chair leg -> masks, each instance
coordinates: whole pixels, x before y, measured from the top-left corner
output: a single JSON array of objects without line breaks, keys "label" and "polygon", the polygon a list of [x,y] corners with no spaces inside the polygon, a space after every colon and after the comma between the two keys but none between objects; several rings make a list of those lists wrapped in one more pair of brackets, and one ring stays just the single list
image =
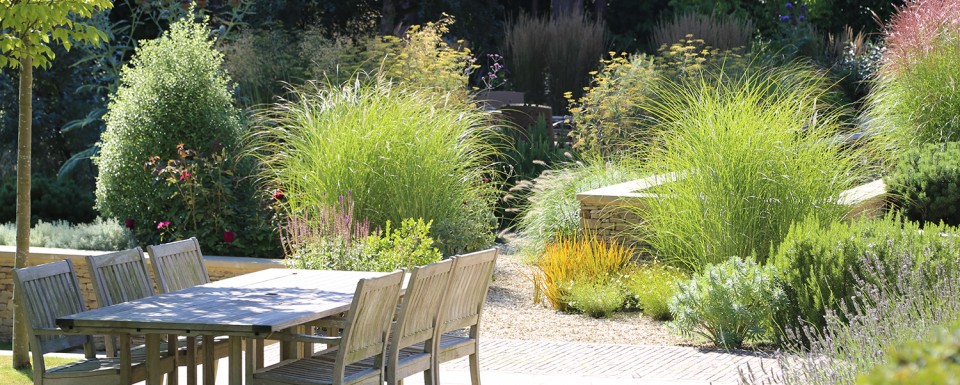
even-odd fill
[{"label": "chair leg", "polygon": [[178,373],[179,363],[180,358],[179,355],[178,336],[171,333],[168,337],[168,350],[167,354],[173,357],[173,367],[172,371],[166,374],[167,378],[166,381],[167,385],[178,385],[179,377]]},{"label": "chair leg", "polygon": [[215,346],[214,341],[215,337],[212,335],[203,335],[203,346],[202,350],[203,354],[202,361],[203,359],[203,384],[215,384],[217,365],[217,360],[214,353]]},{"label": "chair leg", "polygon": [[471,382],[472,385],[480,385],[479,366],[479,352],[477,351],[473,354],[469,355],[468,359],[470,368]]}]

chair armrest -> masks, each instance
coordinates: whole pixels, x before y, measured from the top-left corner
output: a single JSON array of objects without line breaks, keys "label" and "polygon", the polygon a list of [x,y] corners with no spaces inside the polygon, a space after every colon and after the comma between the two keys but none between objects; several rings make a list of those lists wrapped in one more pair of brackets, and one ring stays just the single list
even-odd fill
[{"label": "chair armrest", "polygon": [[269,335],[265,338],[275,340],[295,342],[310,343],[322,343],[328,345],[337,345],[341,342],[341,337],[332,337],[311,335],[277,332]]}]

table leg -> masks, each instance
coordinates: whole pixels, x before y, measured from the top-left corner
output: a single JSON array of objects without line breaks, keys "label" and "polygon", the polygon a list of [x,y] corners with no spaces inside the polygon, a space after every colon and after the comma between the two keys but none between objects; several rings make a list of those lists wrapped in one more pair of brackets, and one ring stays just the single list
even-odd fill
[{"label": "table leg", "polygon": [[242,372],[243,365],[242,356],[243,349],[242,344],[242,338],[238,336],[230,336],[229,339],[230,348],[229,357],[229,384],[242,384],[243,381]]},{"label": "table leg", "polygon": [[[299,353],[301,352],[298,348],[297,343],[293,342],[286,341],[280,340],[280,356],[281,361],[284,360],[300,358]],[[284,331],[295,335],[300,330],[296,327],[292,327]]]},{"label": "table leg", "polygon": [[[116,336],[118,341],[120,362],[120,384],[132,384],[132,371],[131,342],[131,338],[129,334]],[[107,336],[107,338],[112,338],[112,336]]]},{"label": "table leg", "polygon": [[161,334],[152,333],[145,336],[146,340],[146,385],[161,385],[163,376],[163,372],[160,366],[160,353]]},{"label": "table leg", "polygon": [[178,385],[179,381],[178,369],[180,360],[179,353],[179,344],[178,335],[174,334],[168,334],[167,339],[167,343],[168,349],[166,353],[168,356],[172,358],[173,365],[172,371],[167,372],[167,385]]},{"label": "table leg", "polygon": [[186,357],[185,357],[187,365],[187,385],[197,385],[198,381],[197,372],[197,364],[198,360],[197,353],[197,336],[188,336],[186,339]]},{"label": "table leg", "polygon": [[202,350],[203,354],[203,383],[206,385],[215,385],[216,381],[216,366],[217,364],[215,354],[215,342],[214,344],[215,336],[211,335],[203,335],[202,340],[203,346]]}]

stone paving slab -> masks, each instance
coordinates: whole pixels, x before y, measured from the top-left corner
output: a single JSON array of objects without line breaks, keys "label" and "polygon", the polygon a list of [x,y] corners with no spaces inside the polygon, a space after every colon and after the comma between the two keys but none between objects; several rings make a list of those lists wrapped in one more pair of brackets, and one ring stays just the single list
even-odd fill
[{"label": "stone paving slab", "polygon": [[[481,383],[488,385],[510,384],[533,385],[617,385],[635,384],[658,385],[738,385],[739,371],[749,368],[776,367],[776,361],[766,355],[750,351],[735,351],[711,350],[688,347],[577,343],[556,341],[482,340],[480,349]],[[440,376],[442,385],[470,385],[469,364],[464,358],[441,364]],[[218,364],[217,384],[227,385],[227,363],[224,359]],[[270,344],[265,351],[267,364],[277,361],[279,356],[278,344]],[[408,385],[422,385],[424,380],[420,374],[408,378],[403,382]],[[185,383],[185,368],[180,368],[181,384]]]}]

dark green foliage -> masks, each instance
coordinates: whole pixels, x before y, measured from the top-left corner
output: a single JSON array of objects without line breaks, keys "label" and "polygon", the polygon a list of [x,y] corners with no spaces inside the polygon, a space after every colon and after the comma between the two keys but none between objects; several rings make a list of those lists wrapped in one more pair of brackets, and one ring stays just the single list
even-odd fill
[{"label": "dark green foliage", "polygon": [[858,377],[857,384],[864,385],[955,385],[960,384],[960,353],[960,324],[956,323],[949,327],[942,327],[935,329],[925,338],[919,341],[908,341],[897,346],[890,347],[886,358],[885,363]]},{"label": "dark green foliage", "polygon": [[[860,220],[848,223],[834,222],[824,226],[816,217],[809,217],[802,222],[792,226],[787,236],[769,262],[775,267],[784,286],[789,302],[788,306],[776,316],[780,334],[791,329],[798,330],[804,326],[811,326],[819,330],[826,324],[824,313],[829,310],[843,317],[843,306],[853,306],[851,298],[859,287],[858,280],[867,277],[878,279],[882,275],[893,283],[899,267],[887,265],[902,255],[916,256],[915,266],[931,269],[946,266],[960,255],[960,240],[956,239],[957,230],[952,227],[927,223],[922,232],[918,223],[905,221],[898,215],[890,214],[879,220]],[[864,260],[875,259],[883,265],[881,274],[869,274],[874,268],[866,268]]]},{"label": "dark green foliage", "polygon": [[[61,220],[73,223],[85,223],[93,221],[96,217],[96,213],[94,209],[94,197],[92,192],[81,188],[71,180],[65,179],[58,179],[40,176],[33,176],[31,188],[31,223],[35,224],[40,220],[49,222]],[[16,180],[12,178],[0,181],[0,223],[6,223],[15,222]]]},{"label": "dark green foliage", "polygon": [[919,148],[910,148],[903,151],[893,171],[886,179],[888,191],[899,200],[899,207],[907,219],[923,222],[943,222],[952,226],[960,225],[960,142],[948,142],[943,144],[929,143]]}]

